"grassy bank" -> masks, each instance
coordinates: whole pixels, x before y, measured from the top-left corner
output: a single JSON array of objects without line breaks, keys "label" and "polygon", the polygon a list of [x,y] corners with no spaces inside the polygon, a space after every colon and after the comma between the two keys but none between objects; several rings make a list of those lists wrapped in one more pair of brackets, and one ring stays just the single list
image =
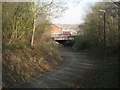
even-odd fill
[{"label": "grassy bank", "polygon": [[43,42],[43,43],[38,45],[33,48],[28,47],[24,47],[20,46],[19,48],[19,44],[16,48],[16,45],[7,46],[3,46],[3,52],[2,50],[3,56],[2,55],[3,61],[3,67],[2,69],[3,83],[5,87],[10,87],[14,86],[23,82],[31,79],[37,76],[37,75],[41,75],[53,69],[57,66],[61,65],[64,62],[60,54],[57,50],[58,47],[57,46],[54,41],[50,40],[49,43]]},{"label": "grassy bank", "polygon": [[96,49],[95,48],[91,49],[82,50],[79,52],[87,52],[91,60],[94,60],[94,63],[96,67],[94,69],[90,69],[86,74],[84,77],[84,80],[83,81],[79,81],[79,82],[76,87],[91,88],[117,88],[119,87],[118,82],[118,69],[119,71],[118,66],[118,58],[117,54],[107,55],[105,57],[104,53],[105,52],[100,49]]}]

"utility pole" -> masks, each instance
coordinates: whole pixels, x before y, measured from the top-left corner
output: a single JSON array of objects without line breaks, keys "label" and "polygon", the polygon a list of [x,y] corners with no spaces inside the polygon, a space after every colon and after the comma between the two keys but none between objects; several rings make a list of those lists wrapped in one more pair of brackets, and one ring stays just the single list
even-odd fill
[{"label": "utility pole", "polygon": [[103,27],[103,31],[104,35],[103,34],[104,42],[104,50],[105,60],[106,58],[106,29],[105,31],[106,27],[106,22],[105,18],[106,14],[105,16],[105,10],[100,10],[100,12],[103,12],[103,25],[104,23]]},{"label": "utility pole", "polygon": [[100,19],[101,17],[99,12],[98,16],[99,14],[98,20],[100,21],[98,21],[99,33],[99,43],[101,47],[102,43],[101,45],[102,41],[101,43],[102,39],[100,38],[101,36],[100,29],[101,31]]}]

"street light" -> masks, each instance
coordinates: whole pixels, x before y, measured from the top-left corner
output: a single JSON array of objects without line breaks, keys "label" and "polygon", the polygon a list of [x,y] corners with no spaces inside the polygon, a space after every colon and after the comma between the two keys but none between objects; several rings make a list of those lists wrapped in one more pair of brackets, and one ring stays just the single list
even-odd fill
[{"label": "street light", "polygon": [[105,12],[107,11],[103,10],[100,9],[100,12],[103,12],[104,19],[103,17],[104,25],[104,45],[105,57],[106,55],[106,32],[105,27],[106,29],[106,24],[105,15],[106,17]]}]

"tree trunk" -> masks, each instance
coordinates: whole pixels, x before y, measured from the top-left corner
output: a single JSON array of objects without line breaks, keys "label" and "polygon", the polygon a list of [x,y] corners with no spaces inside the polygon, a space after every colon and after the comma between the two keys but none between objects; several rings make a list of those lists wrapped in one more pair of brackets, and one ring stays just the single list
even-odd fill
[{"label": "tree trunk", "polygon": [[34,16],[33,20],[34,18],[33,29],[31,41],[31,46],[34,46],[34,42],[35,30],[35,19],[36,15],[35,8],[35,3],[33,9]]}]

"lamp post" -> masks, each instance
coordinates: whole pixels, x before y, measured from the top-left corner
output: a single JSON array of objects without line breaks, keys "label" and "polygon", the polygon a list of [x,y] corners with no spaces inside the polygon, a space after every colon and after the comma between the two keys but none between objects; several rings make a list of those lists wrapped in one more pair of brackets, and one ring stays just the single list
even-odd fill
[{"label": "lamp post", "polygon": [[105,12],[105,10],[101,10],[100,8],[100,12],[103,12],[103,23],[104,25],[103,26],[104,30],[103,28],[104,37],[103,35],[104,41],[104,51],[105,53],[104,54],[106,59],[106,29],[105,31],[106,25],[105,15],[106,17]]}]

